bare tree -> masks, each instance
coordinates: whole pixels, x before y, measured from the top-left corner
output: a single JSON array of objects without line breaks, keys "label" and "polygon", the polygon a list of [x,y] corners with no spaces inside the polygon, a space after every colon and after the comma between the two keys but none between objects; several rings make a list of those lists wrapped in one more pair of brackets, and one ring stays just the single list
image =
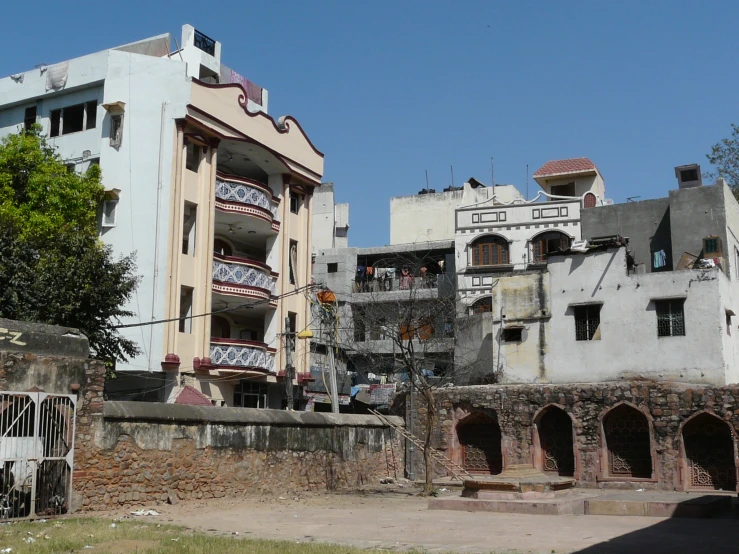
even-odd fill
[{"label": "bare tree", "polygon": [[374,261],[371,275],[359,275],[354,284],[354,294],[349,298],[343,298],[349,308],[342,310],[339,336],[342,348],[353,351],[355,366],[377,373],[404,373],[411,388],[422,398],[426,408],[422,437],[425,478],[424,494],[431,494],[433,490],[434,467],[431,452],[432,434],[438,423],[438,415],[433,393],[434,389],[452,382],[455,370],[462,362],[459,351],[455,360],[457,305],[454,282],[454,267],[445,267],[443,254],[417,253],[405,253]]}]

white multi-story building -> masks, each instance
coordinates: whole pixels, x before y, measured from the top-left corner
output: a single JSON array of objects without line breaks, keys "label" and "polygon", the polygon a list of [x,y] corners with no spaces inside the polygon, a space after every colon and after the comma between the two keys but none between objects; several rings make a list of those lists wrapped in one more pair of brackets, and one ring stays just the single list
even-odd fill
[{"label": "white multi-story building", "polygon": [[509,192],[503,197],[497,194],[498,187],[493,187],[493,194],[487,199],[466,202],[455,210],[455,243],[458,278],[457,286],[461,302],[472,312],[490,311],[495,277],[508,272],[530,269],[545,263],[550,252],[567,249],[573,242],[581,239],[580,215],[582,209],[603,204],[605,193],[604,181],[595,164],[586,157],[548,162],[533,174],[542,189],[533,200],[527,200],[519,193],[514,195]]},{"label": "white multi-story building", "polygon": [[[187,25],[182,28],[181,47],[172,52],[167,34],[48,66],[41,66],[0,80],[0,137],[37,122],[72,170],[84,171],[92,164],[100,164],[107,199],[101,209],[100,238],[120,255],[135,252],[141,281],[127,308],[137,314],[132,322],[174,321],[125,329],[124,334],[138,344],[143,353],[116,368],[127,375],[165,374],[162,397],[171,400],[186,380],[216,404],[280,407],[286,388],[277,383],[287,363],[281,335],[287,318],[298,332],[309,324],[309,305],[299,288],[310,282],[312,194],[323,174],[323,154],[318,151],[294,118],[268,116],[268,92],[221,63],[221,44]],[[309,373],[308,346],[298,340],[294,361],[297,376]]]}]

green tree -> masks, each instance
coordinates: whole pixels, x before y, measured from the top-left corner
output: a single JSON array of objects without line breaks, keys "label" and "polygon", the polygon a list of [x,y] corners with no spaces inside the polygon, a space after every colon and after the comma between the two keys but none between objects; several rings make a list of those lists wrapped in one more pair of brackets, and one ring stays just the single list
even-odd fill
[{"label": "green tree", "polygon": [[712,146],[712,151],[707,156],[708,161],[714,166],[715,171],[706,173],[706,176],[714,178],[719,177],[723,177],[733,192],[735,197],[739,198],[739,125],[732,124],[732,132],[730,137],[724,139]]},{"label": "green tree", "polygon": [[10,135],[0,141],[0,284],[0,317],[80,328],[88,338],[94,356],[107,361],[124,360],[139,353],[137,345],[112,328],[117,320],[134,315],[121,307],[132,297],[138,282],[134,255],[114,259],[111,248],[103,245],[97,237],[97,208],[104,195],[99,167],[94,165],[83,175],[68,171],[62,160],[41,134],[37,127],[27,132]]}]

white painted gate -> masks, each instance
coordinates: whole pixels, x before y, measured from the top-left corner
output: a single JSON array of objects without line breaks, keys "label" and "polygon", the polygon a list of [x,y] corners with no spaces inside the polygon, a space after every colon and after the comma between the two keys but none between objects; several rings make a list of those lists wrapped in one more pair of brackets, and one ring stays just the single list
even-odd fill
[{"label": "white painted gate", "polygon": [[0,520],[41,517],[69,512],[72,480],[75,426],[76,396],[51,394],[40,392],[0,392]]}]

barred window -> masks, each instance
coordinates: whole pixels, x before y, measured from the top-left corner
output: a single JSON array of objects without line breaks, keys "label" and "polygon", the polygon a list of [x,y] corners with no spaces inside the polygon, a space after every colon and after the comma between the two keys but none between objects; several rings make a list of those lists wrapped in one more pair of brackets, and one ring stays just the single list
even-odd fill
[{"label": "barred window", "polygon": [[576,341],[596,340],[600,340],[600,334],[599,330],[600,322],[600,316],[601,304],[593,304],[595,305],[578,306],[574,308],[575,315]]},{"label": "barred window", "polygon": [[658,337],[677,336],[685,336],[684,299],[675,299],[671,300],[660,300],[655,302],[658,330]]}]

